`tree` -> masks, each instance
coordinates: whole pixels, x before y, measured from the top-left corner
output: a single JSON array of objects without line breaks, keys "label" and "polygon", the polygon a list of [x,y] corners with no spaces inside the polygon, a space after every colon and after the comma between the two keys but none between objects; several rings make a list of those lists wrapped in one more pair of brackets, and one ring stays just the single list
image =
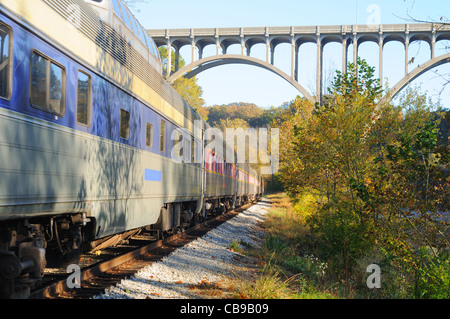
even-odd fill
[{"label": "tree", "polygon": [[226,105],[217,105],[210,107],[208,107],[209,121],[211,125],[218,125],[223,118],[223,120],[230,119],[241,119],[247,123],[251,127],[261,127],[261,118],[266,110],[252,103],[237,102]]},{"label": "tree", "polygon": [[[408,91],[398,107],[390,104],[378,105],[382,94],[378,79],[373,78],[374,69],[359,59],[357,65],[350,65],[348,74],[338,72],[323,106],[317,104],[310,113],[311,106],[304,102],[292,106],[284,121],[280,123],[280,158],[284,162],[280,174],[287,190],[294,196],[308,189],[317,197],[318,211],[307,221],[321,248],[320,253],[338,277],[349,283],[360,258],[377,249],[383,250],[392,270],[409,269],[410,283],[418,280],[423,283],[431,278],[422,276],[424,260],[418,247],[425,247],[433,252],[433,262],[441,266],[446,261],[438,256],[450,246],[445,233],[447,224],[439,213],[448,208],[448,145],[440,146],[437,142],[437,115],[426,98],[412,90]],[[436,286],[441,281],[436,278]],[[416,291],[410,295],[420,294]]]},{"label": "tree", "polygon": [[[295,132],[309,121],[314,109],[314,104],[308,100],[298,97],[286,108],[283,110],[282,114],[272,120],[272,127],[276,127],[280,129],[279,153],[280,168],[277,177],[284,185],[284,189],[293,196],[301,192],[303,188],[313,184],[311,180],[305,181],[303,171],[305,169],[304,164],[297,155],[297,151],[293,143],[296,139]],[[315,175],[311,174],[311,178]]]},{"label": "tree", "polygon": [[202,98],[203,92],[202,88],[198,85],[196,77],[190,79],[184,78],[186,77],[181,77],[174,82],[173,87],[188,103],[191,107],[198,111],[202,109],[205,103],[204,99]]},{"label": "tree", "polygon": [[123,1],[128,7],[136,12],[140,12],[139,6],[142,4],[149,2],[146,0],[123,0]]},{"label": "tree", "polygon": [[[407,18],[403,18],[404,20],[416,23],[427,23],[432,24],[436,31],[439,31],[442,27],[450,25],[450,22],[448,18],[444,16],[440,16],[439,19],[435,19],[429,18],[425,19],[416,17],[413,17],[407,10]],[[444,81],[443,85],[439,93],[439,98],[450,83],[450,73],[442,73],[437,70],[432,71],[440,78]],[[408,63],[410,64],[414,63],[416,57],[413,56]],[[415,4],[414,0],[410,8],[412,9]],[[444,48],[448,51],[449,45]],[[408,0],[404,0],[405,3]]]},{"label": "tree", "polygon": [[[205,103],[204,99],[202,98],[203,92],[202,88],[198,85],[196,76],[190,79],[183,77],[177,79],[173,84],[174,89],[188,102],[188,104],[200,113],[204,120],[207,120],[207,112],[203,110]],[[159,52],[161,57],[163,68],[163,75],[167,75],[167,61],[168,63],[167,54],[167,47],[160,47]],[[172,72],[175,72],[175,52],[172,51],[172,63],[171,68]],[[180,55],[179,63],[179,67],[182,68],[185,64],[184,60]]]},{"label": "tree", "polygon": [[249,125],[245,120],[238,118],[233,118],[235,119],[227,118],[225,119],[220,119],[219,123],[218,123],[214,126],[218,128],[225,134],[226,134],[226,129],[229,128],[241,128],[245,130],[251,127]]}]

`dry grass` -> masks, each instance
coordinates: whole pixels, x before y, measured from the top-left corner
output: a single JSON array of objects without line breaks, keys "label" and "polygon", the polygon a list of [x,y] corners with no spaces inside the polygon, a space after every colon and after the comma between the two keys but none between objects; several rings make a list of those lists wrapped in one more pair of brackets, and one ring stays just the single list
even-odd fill
[{"label": "dry grass", "polygon": [[[318,289],[308,277],[304,270],[314,272],[318,266],[302,257],[305,250],[310,250],[309,231],[304,218],[315,209],[314,196],[306,194],[293,202],[284,192],[267,196],[272,201],[272,206],[262,226],[266,231],[266,237],[261,247],[245,250],[245,254],[258,260],[260,265],[259,271],[245,278],[238,278],[233,298],[272,299],[312,299],[333,298],[334,296],[326,291]],[[301,269],[307,263],[309,268]]]}]

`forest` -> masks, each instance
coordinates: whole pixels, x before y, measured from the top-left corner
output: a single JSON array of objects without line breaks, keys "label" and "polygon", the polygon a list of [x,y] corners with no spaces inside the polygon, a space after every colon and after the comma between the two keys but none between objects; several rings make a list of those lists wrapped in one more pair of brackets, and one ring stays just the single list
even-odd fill
[{"label": "forest", "polygon": [[[185,97],[210,125],[223,129],[230,127],[272,127],[280,129],[279,153],[280,169],[274,176],[266,176],[266,191],[275,205],[265,225],[269,231],[263,247],[250,253],[263,260],[260,279],[246,286],[240,295],[258,298],[450,298],[449,163],[449,134],[450,112],[443,109],[415,87],[407,88],[396,105],[382,99],[384,91],[371,66],[359,58],[356,64],[350,63],[346,74],[337,71],[323,102],[315,104],[301,97],[277,107],[263,108],[251,103],[238,102],[226,105],[205,106],[196,78],[177,80],[174,86]],[[381,268],[382,277],[380,289],[368,289],[367,270],[371,264]],[[163,47],[161,54],[163,58],[167,55]]]}]

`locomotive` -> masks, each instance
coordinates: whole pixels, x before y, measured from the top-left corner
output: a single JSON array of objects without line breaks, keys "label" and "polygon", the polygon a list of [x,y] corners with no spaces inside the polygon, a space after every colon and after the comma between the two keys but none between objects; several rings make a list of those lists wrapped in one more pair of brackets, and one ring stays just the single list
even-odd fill
[{"label": "locomotive", "polygon": [[[41,282],[46,266],[73,262],[82,251],[98,248],[119,234],[125,236],[145,228],[160,235],[181,229],[205,219],[208,213],[219,213],[259,198],[263,192],[263,179],[247,164],[228,160],[224,154],[232,148],[222,139],[223,148],[212,149],[207,146],[205,132],[210,128],[199,115],[163,78],[161,60],[155,43],[121,0],[0,0],[0,298],[28,297],[31,289]],[[175,162],[173,154],[178,145],[179,151]],[[174,132],[182,132],[175,139]]]}]

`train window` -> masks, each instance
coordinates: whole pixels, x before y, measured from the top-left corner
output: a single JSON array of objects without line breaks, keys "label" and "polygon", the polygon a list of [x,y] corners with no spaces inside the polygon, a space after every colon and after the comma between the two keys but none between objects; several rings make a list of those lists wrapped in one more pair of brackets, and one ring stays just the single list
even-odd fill
[{"label": "train window", "polygon": [[136,37],[140,39],[140,35],[138,30],[134,16],[133,16],[130,11],[129,14],[131,22],[133,29],[134,34],[135,32]]},{"label": "train window", "polygon": [[152,51],[152,54],[154,54],[153,49],[152,41],[148,35],[145,29],[144,30],[144,35],[146,39],[148,49],[149,49],[151,53]]},{"label": "train window", "polygon": [[78,72],[77,96],[77,122],[84,125],[89,125],[90,121],[90,116],[91,94],[91,77],[87,74],[82,71]]},{"label": "train window", "polygon": [[189,163],[190,157],[190,151],[191,145],[190,140],[187,136],[185,137],[184,138],[184,146],[183,150],[184,160],[185,163]]},{"label": "train window", "polygon": [[192,138],[191,147],[191,163],[196,163],[196,143],[194,138]]},{"label": "train window", "polygon": [[121,10],[119,5],[118,0],[112,0],[114,12],[116,13],[119,18],[123,19],[122,17]]},{"label": "train window", "polygon": [[130,113],[127,111],[123,109],[121,109],[120,118],[120,137],[127,140],[129,139],[129,131],[130,117]]},{"label": "train window", "polygon": [[147,46],[147,41],[145,37],[143,29],[141,25],[138,25],[138,26],[140,33],[141,39],[145,46]]},{"label": "train window", "polygon": [[36,52],[33,52],[31,62],[31,86],[30,99],[33,106],[47,112],[63,116],[64,110],[65,72],[64,68],[47,58]]},{"label": "train window", "polygon": [[128,15],[127,11],[121,0],[118,0],[120,5],[123,16],[123,20],[130,30],[132,30],[130,19]]},{"label": "train window", "polygon": [[209,149],[205,149],[205,155],[206,153],[205,160],[205,166],[206,170],[210,171],[212,170],[211,165],[212,167],[212,155],[210,150]]},{"label": "train window", "polygon": [[58,114],[62,114],[63,108],[63,94],[62,90],[63,86],[63,69],[54,63],[50,63],[50,87],[49,94],[50,92],[49,105],[49,110]]},{"label": "train window", "polygon": [[8,99],[10,98],[11,66],[11,45],[10,47],[11,39],[11,30],[6,26],[0,23],[0,42],[1,40],[0,47],[0,97]]},{"label": "train window", "polygon": [[31,100],[32,104],[38,107],[42,108],[46,108],[47,104],[47,61],[41,56],[39,54],[33,53],[32,59],[31,89]]},{"label": "train window", "polygon": [[214,158],[214,172],[218,173],[219,172],[219,168],[218,157],[217,154]]},{"label": "train window", "polygon": [[105,9],[106,5],[104,2],[104,0],[83,0],[86,2],[90,4],[96,5],[102,7],[104,7]]},{"label": "train window", "polygon": [[153,53],[156,57],[160,59],[159,51],[153,39],[151,38],[150,37],[150,41]]},{"label": "train window", "polygon": [[153,146],[153,126],[152,124],[147,122],[146,127],[146,146],[150,148],[154,147]]},{"label": "train window", "polygon": [[166,147],[165,143],[166,145],[166,122],[163,120],[161,120],[160,133],[160,150],[161,152],[165,152]]}]

